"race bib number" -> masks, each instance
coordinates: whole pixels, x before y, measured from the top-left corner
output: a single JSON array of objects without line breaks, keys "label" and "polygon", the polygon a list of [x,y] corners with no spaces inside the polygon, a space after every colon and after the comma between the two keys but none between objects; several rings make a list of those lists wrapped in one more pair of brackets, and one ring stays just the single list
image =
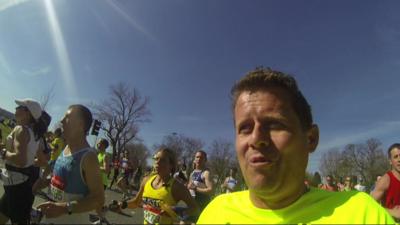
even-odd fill
[{"label": "race bib number", "polygon": [[64,191],[52,185],[51,188],[51,192],[54,200],[57,201],[63,201],[64,199],[65,194]]},{"label": "race bib number", "polygon": [[154,224],[159,223],[160,219],[160,215],[156,214],[146,210],[144,210],[144,219],[150,224]]}]

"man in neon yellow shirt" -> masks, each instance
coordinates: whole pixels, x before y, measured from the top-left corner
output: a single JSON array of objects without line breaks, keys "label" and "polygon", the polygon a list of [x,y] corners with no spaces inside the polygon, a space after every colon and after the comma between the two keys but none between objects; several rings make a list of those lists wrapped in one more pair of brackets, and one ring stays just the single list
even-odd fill
[{"label": "man in neon yellow shirt", "polygon": [[249,190],[221,195],[217,197],[205,208],[196,224],[286,224],[290,223],[327,224],[362,224],[395,223],[390,215],[370,197],[366,193],[356,192],[330,192],[313,188],[307,188],[304,183],[308,157],[317,147],[319,138],[319,129],[312,121],[311,107],[298,88],[294,78],[281,72],[268,69],[259,68],[248,74],[232,87],[233,110],[236,141],[236,152],[240,167]]},{"label": "man in neon yellow shirt", "polygon": [[62,130],[61,128],[57,128],[54,132],[54,137],[55,137],[51,143],[51,147],[52,149],[51,153],[50,158],[51,161],[55,161],[58,157],[62,151],[65,147],[65,143],[63,138],[62,137]]}]

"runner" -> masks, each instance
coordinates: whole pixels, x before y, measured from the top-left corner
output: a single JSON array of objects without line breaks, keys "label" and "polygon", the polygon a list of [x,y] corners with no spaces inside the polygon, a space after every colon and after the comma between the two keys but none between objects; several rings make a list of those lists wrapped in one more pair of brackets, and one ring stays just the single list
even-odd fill
[{"label": "runner", "polygon": [[[89,109],[82,105],[71,105],[68,109],[64,117],[61,122],[63,127],[65,138],[67,145],[56,161],[53,171],[51,182],[52,198],[57,202],[47,202],[39,205],[37,208],[41,210],[46,218],[44,222],[48,222],[48,218],[57,218],[65,215],[64,221],[67,220],[73,222],[73,215],[98,209],[102,207],[104,203],[104,192],[100,172],[100,168],[95,151],[87,142],[86,137],[90,129],[92,122],[92,115]],[[41,187],[45,187],[46,183],[44,181]],[[44,180],[41,178],[39,182]]]},{"label": "runner", "polygon": [[391,170],[389,171],[376,181],[376,185],[374,189],[371,194],[372,197],[384,206],[387,210],[396,220],[398,223],[400,220],[400,143],[395,143],[389,147],[388,152],[388,157],[390,161]]},{"label": "runner", "polygon": [[62,136],[62,130],[61,128],[57,128],[54,132],[54,139],[52,140],[51,145],[50,145],[52,149],[50,159],[53,163],[57,159],[60,154],[65,147],[65,142]]},{"label": "runner", "polygon": [[181,164],[180,166],[179,164],[179,170],[174,174],[174,178],[178,180],[180,182],[186,186],[188,182],[188,178],[186,174],[186,166],[185,164]]},{"label": "runner", "polygon": [[135,208],[141,205],[143,206],[144,214],[144,224],[172,224],[175,219],[171,208],[176,205],[179,201],[183,201],[187,206],[183,213],[186,215],[194,215],[198,213],[198,207],[195,201],[191,197],[189,192],[184,185],[174,179],[173,175],[176,168],[176,159],[175,154],[171,149],[165,148],[161,148],[156,153],[154,157],[154,172],[147,177],[144,178],[138,193],[135,198],[127,201],[119,202],[119,205],[122,209],[127,208]]},{"label": "runner", "polygon": [[[213,193],[213,184],[211,178],[210,172],[208,168],[206,168],[207,157],[207,153],[201,150],[200,150],[195,153],[195,157],[193,162],[194,166],[194,169],[190,176],[188,185],[187,186],[192,196],[198,204],[200,208],[200,213],[204,209],[211,200],[211,196]],[[190,219],[196,222],[199,215],[195,215],[195,216]]]},{"label": "runner", "polygon": [[[119,172],[120,163],[118,157],[116,156],[113,161],[112,163],[113,171],[112,169],[113,174],[110,184],[109,189],[111,190],[114,183],[115,182],[118,180]],[[111,172],[111,170],[109,174],[110,176]]]},{"label": "runner", "polygon": [[132,163],[129,158],[129,155],[127,151],[124,151],[123,157],[121,160],[121,174],[122,176],[118,179],[117,184],[117,185],[121,190],[123,194],[123,199],[128,198],[129,194],[128,194],[130,186],[129,188],[129,182],[133,174],[133,167]]},{"label": "runner", "polygon": [[[99,161],[101,175],[104,191],[105,191],[108,185],[108,181],[107,174],[108,174],[110,170],[109,155],[105,152],[109,145],[109,142],[105,139],[100,139],[96,146],[98,151],[97,153],[98,163]],[[105,213],[104,206],[95,210],[98,216],[98,221],[95,222],[95,224],[108,223],[107,219],[105,217]]]},{"label": "runner", "polygon": [[237,168],[230,168],[229,175],[225,180],[221,186],[223,192],[227,193],[231,193],[232,192],[237,191],[237,184],[238,182],[236,178],[237,170]]},{"label": "runner", "polygon": [[35,166],[35,157],[44,161],[46,157],[44,153],[43,135],[47,131],[47,127],[50,122],[50,117],[44,122],[41,118],[42,114],[42,109],[39,103],[32,99],[15,100],[17,105],[15,115],[17,125],[6,139],[6,144],[5,148],[1,147],[1,157],[5,162],[5,169],[2,169],[1,175],[4,187],[4,193],[0,200],[0,224],[4,224],[10,219],[12,224],[28,224],[30,220],[30,213],[34,199],[32,191],[32,185],[39,176],[39,167]]}]

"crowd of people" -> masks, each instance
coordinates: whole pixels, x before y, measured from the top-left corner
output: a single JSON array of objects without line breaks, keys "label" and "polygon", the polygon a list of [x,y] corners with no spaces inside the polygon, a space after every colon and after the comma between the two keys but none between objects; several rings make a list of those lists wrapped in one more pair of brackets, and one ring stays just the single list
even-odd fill
[{"label": "crowd of people", "polygon": [[[351,191],[355,190],[359,191],[366,192],[368,191],[366,186],[365,186],[362,178],[357,178],[357,176],[346,176],[344,180],[340,177],[336,180],[330,175],[325,176],[325,182],[320,184],[314,185],[321,189],[329,191]],[[310,182],[307,182],[308,185],[310,185]]]},{"label": "crowd of people", "polygon": [[84,212],[95,211],[99,219],[96,223],[107,223],[105,205],[105,191],[115,184],[122,194],[121,200],[115,202],[113,210],[142,207],[144,214],[144,224],[196,223],[201,224],[312,223],[375,224],[379,223],[390,224],[400,219],[400,144],[394,144],[388,150],[388,156],[392,169],[382,176],[369,191],[361,179],[355,180],[353,176],[346,176],[343,182],[327,175],[324,183],[314,187],[305,182],[305,173],[309,156],[317,147],[319,140],[319,130],[313,119],[310,106],[292,76],[269,69],[259,68],[247,74],[233,86],[231,94],[237,157],[247,190],[238,190],[237,168],[231,168],[220,186],[222,193],[216,196],[212,172],[207,166],[207,153],[199,149],[193,156],[192,168],[179,163],[173,148],[159,148],[154,155],[151,170],[143,174],[144,169],[134,163],[126,150],[121,157],[112,157],[106,150],[110,143],[105,139],[100,139],[93,148],[88,144],[87,137],[93,121],[91,110],[82,105],[70,105],[61,121],[62,126],[51,133],[47,131],[51,118],[34,99],[18,100],[15,114],[17,125],[1,146],[0,157],[6,162],[1,174],[4,188],[4,193],[0,200],[0,223],[29,224],[34,197],[43,189],[48,188],[51,200],[34,207],[46,218],[70,218]]}]

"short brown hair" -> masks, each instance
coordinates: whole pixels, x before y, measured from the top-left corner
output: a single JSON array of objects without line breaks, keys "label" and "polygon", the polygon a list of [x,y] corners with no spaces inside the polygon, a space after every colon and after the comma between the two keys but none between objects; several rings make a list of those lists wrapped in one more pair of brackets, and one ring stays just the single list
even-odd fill
[{"label": "short brown hair", "polygon": [[299,89],[297,85],[296,81],[292,76],[279,71],[275,71],[269,68],[265,69],[261,67],[248,73],[233,86],[231,90],[232,108],[234,113],[235,108],[238,98],[242,92],[248,91],[253,92],[259,91],[266,90],[271,87],[278,87],[283,89],[289,93],[291,100],[293,108],[298,116],[303,129],[310,129],[313,123],[312,115],[311,111],[311,107]]},{"label": "short brown hair", "polygon": [[74,108],[78,110],[79,112],[79,114],[82,119],[84,123],[83,126],[85,134],[88,135],[90,129],[93,121],[92,114],[90,110],[85,106],[80,104],[77,104],[69,106],[69,109],[73,109]]},{"label": "short brown hair", "polygon": [[388,153],[387,151],[388,155],[388,158],[391,159],[391,151],[396,148],[399,149],[400,149],[400,143],[396,143],[392,144],[388,149]]}]

